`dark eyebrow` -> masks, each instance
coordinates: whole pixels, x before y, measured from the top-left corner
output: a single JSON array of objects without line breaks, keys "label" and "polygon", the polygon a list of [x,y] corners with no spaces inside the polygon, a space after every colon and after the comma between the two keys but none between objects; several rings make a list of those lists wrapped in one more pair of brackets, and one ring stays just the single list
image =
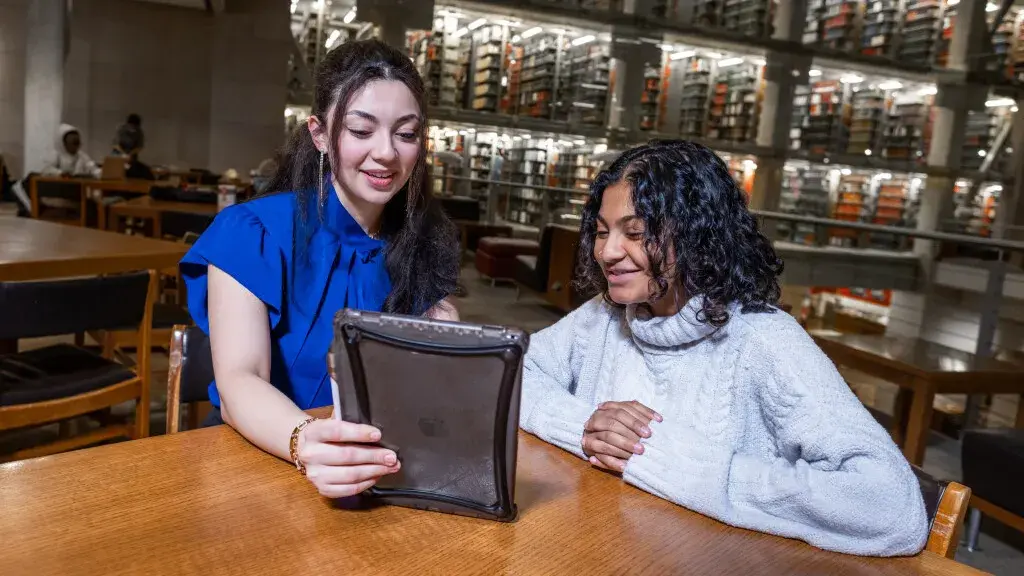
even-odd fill
[{"label": "dark eyebrow", "polygon": [[359,110],[351,110],[345,115],[354,115],[375,123],[379,122],[377,118],[373,115],[369,113]]},{"label": "dark eyebrow", "polygon": [[[359,110],[350,110],[346,115],[354,115],[376,124],[380,122],[377,117],[367,112]],[[419,120],[420,118],[419,114],[410,113],[412,114],[407,114],[401,117],[397,120],[396,125],[400,125],[413,120]]]}]

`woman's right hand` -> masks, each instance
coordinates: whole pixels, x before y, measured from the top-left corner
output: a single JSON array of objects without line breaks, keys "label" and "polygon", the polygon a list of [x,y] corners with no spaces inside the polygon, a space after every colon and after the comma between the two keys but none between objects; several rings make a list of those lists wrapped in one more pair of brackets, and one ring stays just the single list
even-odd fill
[{"label": "woman's right hand", "polygon": [[396,453],[388,449],[365,445],[381,440],[381,432],[374,427],[331,419],[323,419],[312,422],[304,428],[300,434],[297,453],[299,461],[306,467],[306,476],[324,497],[339,498],[358,494],[373,486],[381,476],[397,472],[400,468]]}]

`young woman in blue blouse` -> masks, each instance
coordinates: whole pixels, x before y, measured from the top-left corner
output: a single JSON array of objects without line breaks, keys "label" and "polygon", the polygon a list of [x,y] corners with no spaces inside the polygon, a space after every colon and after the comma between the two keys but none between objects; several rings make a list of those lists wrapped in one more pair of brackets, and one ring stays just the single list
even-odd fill
[{"label": "young woman in blue blouse", "polygon": [[365,444],[380,439],[380,430],[352,423],[309,419],[303,410],[332,403],[326,364],[334,313],[343,307],[457,319],[457,313],[447,299],[456,289],[460,250],[455,230],[432,197],[426,162],[424,84],[407,56],[376,40],[348,43],[328,53],[316,72],[315,102],[307,126],[297,130],[287,145],[281,165],[264,196],[224,210],[181,262],[181,270],[188,289],[190,311],[196,323],[210,334],[216,380],[208,390],[215,410],[209,422],[225,421],[262,450],[293,462],[326,497],[341,497],[364,491],[383,475],[399,470],[395,453]]}]

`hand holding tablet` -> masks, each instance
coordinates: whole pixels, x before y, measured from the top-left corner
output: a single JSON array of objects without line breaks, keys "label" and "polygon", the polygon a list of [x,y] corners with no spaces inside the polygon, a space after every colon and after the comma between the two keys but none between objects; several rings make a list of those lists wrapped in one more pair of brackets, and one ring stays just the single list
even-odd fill
[{"label": "hand holding tablet", "polygon": [[[363,494],[378,502],[506,521],[515,519],[514,490],[519,405],[522,364],[529,337],[520,330],[342,309],[335,318],[335,333],[330,360],[336,419],[347,425],[369,425],[381,432],[380,440],[374,447],[344,446],[367,458],[371,451],[383,449],[395,453],[400,467],[394,472],[378,477]],[[358,475],[359,486],[372,480]],[[374,474],[379,468],[364,468],[365,473]]]}]

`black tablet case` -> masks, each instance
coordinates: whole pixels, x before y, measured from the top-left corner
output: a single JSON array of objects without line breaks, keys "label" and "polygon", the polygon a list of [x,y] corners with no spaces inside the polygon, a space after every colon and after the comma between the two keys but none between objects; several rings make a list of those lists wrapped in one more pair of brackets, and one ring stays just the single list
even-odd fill
[{"label": "black tablet case", "polygon": [[330,366],[334,382],[335,415],[347,421],[373,425],[383,431],[380,445],[396,452],[402,465],[398,473],[383,477],[363,495],[377,502],[503,521],[514,521],[517,513],[514,498],[522,361],[528,345],[528,336],[518,329],[475,325],[344,309],[336,314]]}]

